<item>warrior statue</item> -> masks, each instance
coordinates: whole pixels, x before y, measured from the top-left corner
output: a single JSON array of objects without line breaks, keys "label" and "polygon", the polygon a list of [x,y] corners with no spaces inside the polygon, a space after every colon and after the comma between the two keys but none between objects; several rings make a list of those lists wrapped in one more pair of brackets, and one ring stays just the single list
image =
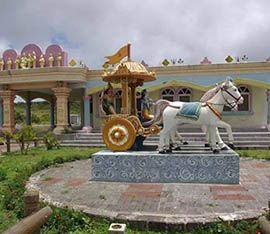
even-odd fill
[{"label": "warrior statue", "polygon": [[153,119],[154,117],[154,116],[150,114],[150,109],[153,105],[154,104],[152,99],[150,98],[148,93],[146,89],[144,89],[143,91],[142,89],[141,98],[142,114],[142,118],[143,122],[149,121]]},{"label": "warrior statue", "polygon": [[116,114],[113,104],[114,100],[114,97],[113,88],[109,82],[108,84],[108,88],[107,88],[104,90],[103,91],[100,98],[101,102],[100,108],[103,115],[107,115]]}]

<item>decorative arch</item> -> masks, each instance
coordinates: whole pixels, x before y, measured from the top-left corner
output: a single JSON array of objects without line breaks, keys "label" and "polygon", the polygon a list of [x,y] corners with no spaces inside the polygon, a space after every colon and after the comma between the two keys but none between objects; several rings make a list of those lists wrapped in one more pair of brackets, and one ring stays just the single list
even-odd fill
[{"label": "decorative arch", "polygon": [[16,50],[12,49],[7,49],[9,50],[5,50],[3,54],[3,59],[5,63],[5,68],[7,71],[8,67],[7,69],[7,65],[6,63],[9,58],[12,60],[12,69],[15,69],[15,62],[17,57],[17,53]]},{"label": "decorative arch", "polygon": [[[37,58],[39,58],[42,53],[42,51],[40,47],[38,45],[34,44],[30,44],[26,45],[23,49],[22,48],[21,55],[25,54],[27,56],[29,54],[33,54],[31,53],[35,52]],[[39,65],[38,63],[37,65]]]},{"label": "decorative arch", "polygon": [[174,101],[175,92],[174,88],[170,87],[168,87],[163,89],[162,89],[160,94],[161,98],[169,101]]},{"label": "decorative arch", "polygon": [[190,88],[184,87],[180,87],[177,92],[178,96],[177,100],[178,99],[180,101],[186,102],[190,102],[192,99],[192,90]]},{"label": "decorative arch", "polygon": [[58,65],[56,63],[56,58],[60,53],[62,57],[61,66],[67,66],[68,61],[67,57],[67,53],[63,51],[63,48],[59,45],[55,44],[51,44],[53,45],[48,46],[45,52],[45,54],[46,66],[50,65],[48,63],[48,59],[50,56],[51,53],[52,55],[55,59],[54,61],[54,65]]}]

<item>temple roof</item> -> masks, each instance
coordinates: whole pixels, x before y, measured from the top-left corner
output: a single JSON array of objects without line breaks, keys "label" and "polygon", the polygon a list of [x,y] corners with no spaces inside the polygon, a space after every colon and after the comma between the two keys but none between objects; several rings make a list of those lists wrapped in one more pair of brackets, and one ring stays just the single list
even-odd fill
[{"label": "temple roof", "polygon": [[128,78],[128,82],[132,83],[153,81],[157,78],[154,72],[150,72],[140,63],[133,61],[124,61],[126,62],[122,62],[115,67],[112,71],[105,71],[103,75],[102,76],[104,81],[114,83],[118,83],[124,78]]}]

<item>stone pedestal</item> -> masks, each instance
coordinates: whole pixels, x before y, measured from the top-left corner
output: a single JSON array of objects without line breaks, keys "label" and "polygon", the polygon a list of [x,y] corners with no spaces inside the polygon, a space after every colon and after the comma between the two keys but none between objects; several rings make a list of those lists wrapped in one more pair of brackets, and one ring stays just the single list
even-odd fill
[{"label": "stone pedestal", "polygon": [[139,151],[121,152],[101,151],[92,155],[92,181],[132,182],[139,183],[206,183],[229,184],[239,184],[239,157],[237,153],[232,150],[225,151],[218,154],[213,154],[212,151],[202,150],[184,150],[168,154],[159,154],[155,151]]},{"label": "stone pedestal", "polygon": [[3,114],[4,112],[3,130],[10,131],[8,132],[13,132],[15,129],[15,125],[14,108],[14,104],[15,92],[12,90],[2,90],[1,92],[0,90],[0,95],[3,101]]},{"label": "stone pedestal", "polygon": [[68,126],[68,99],[71,89],[67,87],[58,87],[52,89],[54,92],[56,97],[57,113],[57,118],[56,129],[55,127],[54,132],[55,134],[59,134],[63,133]]}]

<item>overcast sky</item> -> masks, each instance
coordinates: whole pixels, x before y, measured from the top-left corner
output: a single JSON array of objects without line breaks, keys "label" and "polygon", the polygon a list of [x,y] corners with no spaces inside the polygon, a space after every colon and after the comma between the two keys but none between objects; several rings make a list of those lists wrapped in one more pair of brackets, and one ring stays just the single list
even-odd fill
[{"label": "overcast sky", "polygon": [[206,56],[214,63],[223,63],[226,55],[239,56],[247,54],[249,61],[263,61],[270,56],[270,0],[264,0],[142,0],[35,0],[0,0],[0,54],[7,48],[13,48],[20,52],[23,46],[29,43],[36,43],[44,49],[52,43],[61,44],[69,54],[69,58],[81,59],[91,68],[99,69],[105,60],[104,56],[113,54],[119,48],[127,42],[131,42],[131,56],[133,60],[139,61],[143,60],[151,66],[159,66],[164,58],[182,58],[186,64],[197,64]]}]

